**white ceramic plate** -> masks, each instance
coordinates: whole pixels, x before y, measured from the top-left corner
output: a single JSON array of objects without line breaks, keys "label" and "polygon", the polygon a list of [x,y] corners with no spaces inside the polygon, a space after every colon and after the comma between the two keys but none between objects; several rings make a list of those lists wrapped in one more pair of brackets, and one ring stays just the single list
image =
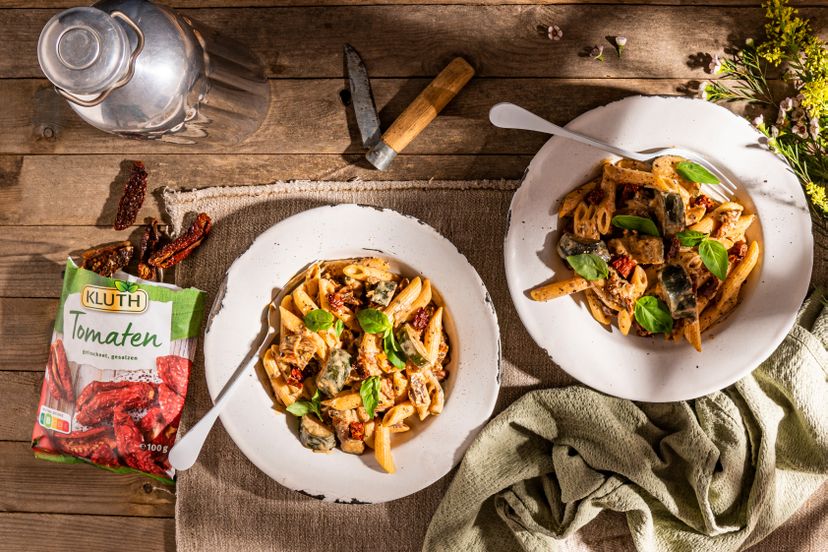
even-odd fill
[{"label": "white ceramic plate", "polygon": [[668,343],[660,338],[623,337],[615,326],[610,332],[594,321],[582,300],[572,297],[541,303],[530,300],[526,291],[553,278],[572,275],[555,252],[558,236],[557,207],[562,196],[598,172],[601,160],[611,157],[607,153],[553,136],[533,158],[523,182],[512,201],[508,233],[505,240],[505,264],[510,293],[522,321],[536,342],[566,371],[584,383],[603,392],[628,399],[658,402],[690,399],[724,388],[748,374],[776,348],[794,322],[795,315],[807,292],[812,266],[812,244],[811,223],[802,189],[785,163],[759,145],[760,135],[747,121],[712,103],[677,97],[637,97],[628,98],[590,111],[572,121],[567,127],[634,151],[676,146],[698,151],[722,170],[741,188],[737,199],[758,216],[747,236],[760,241],[763,251],[757,266],[743,289],[743,301],[728,318],[702,335],[703,352],[698,353],[689,345]]},{"label": "white ceramic plate", "polygon": [[425,223],[393,211],[355,205],[336,205],[308,210],[280,222],[261,234],[231,266],[212,312],[205,339],[205,370],[209,391],[213,400],[242,360],[259,346],[267,304],[293,276],[315,260],[381,255],[409,276],[420,274],[429,277],[442,298],[447,316],[446,328],[452,347],[444,411],[405,433],[392,437],[392,451],[397,469],[395,474],[386,474],[376,462],[370,449],[360,457],[335,450],[329,454],[317,454],[303,447],[298,440],[296,418],[275,412],[268,394],[255,373],[247,374],[221,415],[222,424],[243,453],[264,472],[284,486],[324,500],[353,503],[389,501],[409,495],[433,483],[458,463],[474,436],[491,415],[499,389],[500,375],[500,345],[498,324],[494,308],[481,278],[456,247]]}]

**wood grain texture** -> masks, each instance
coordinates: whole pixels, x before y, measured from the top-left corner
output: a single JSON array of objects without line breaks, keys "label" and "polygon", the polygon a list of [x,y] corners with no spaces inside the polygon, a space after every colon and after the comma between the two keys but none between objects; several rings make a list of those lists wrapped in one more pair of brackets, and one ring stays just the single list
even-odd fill
[{"label": "wood grain texture", "polygon": [[[162,187],[191,188],[219,185],[228,186],[268,183],[277,180],[309,179],[314,180],[419,180],[518,179],[531,159],[532,155],[400,155],[385,172],[380,172],[367,165],[361,154],[336,155],[291,154],[285,155],[212,155],[102,154],[98,155],[0,155],[0,225],[106,225],[113,222],[122,188],[116,178],[125,160],[142,159],[148,171],[148,192],[138,220],[148,216],[160,217],[160,192]],[[86,239],[109,239],[109,234],[65,228],[63,236],[54,236],[60,244],[48,242],[35,228],[15,228],[5,235],[0,231],[0,274],[23,279],[25,274],[13,274],[22,267],[17,263],[42,262],[42,255],[58,263],[72,247],[87,247]],[[0,296],[20,294],[11,290],[12,284],[0,275]],[[116,233],[112,236],[123,236],[127,233]]]},{"label": "wood grain texture", "polygon": [[0,298],[0,370],[42,371],[45,367],[53,323],[57,307],[57,299],[7,298]]},{"label": "wood grain texture", "polygon": [[[36,416],[36,410],[40,397],[45,365],[38,371],[0,371],[0,441],[20,441],[28,445],[30,441]],[[0,493],[4,492],[5,485],[0,485]],[[4,508],[0,503],[0,510],[7,510],[10,508]]]},{"label": "wood grain texture", "polygon": [[175,524],[173,518],[140,518],[109,515],[102,516],[92,515],[87,516],[51,514],[7,513],[0,516],[0,551],[19,552],[76,552],[81,549],[85,552],[122,550],[127,551],[175,551]]},{"label": "wood grain texture", "polygon": [[[364,153],[352,109],[343,105],[339,93],[348,86],[343,79],[270,80],[272,104],[263,126],[241,145],[231,149],[203,144],[191,146],[131,141],[104,133],[83,122],[52,89],[45,80],[36,79],[0,80],[0,95],[8,109],[0,110],[0,152],[22,154],[128,153],[133,156],[145,153],[185,153],[202,152],[307,154],[311,153],[342,154]],[[634,94],[681,94],[689,81],[678,79],[476,79],[472,80],[429,126],[407,148],[405,154],[534,154],[547,138],[542,134],[494,128],[487,119],[488,110],[498,101],[510,101],[520,104],[561,125],[587,110]],[[374,79],[373,89],[383,129],[387,128],[428,83],[431,79]],[[13,160],[6,160],[6,173],[22,170]],[[23,193],[7,183],[4,193]],[[64,176],[55,172],[56,179]]]},{"label": "wood grain texture", "polygon": [[[392,5],[396,6],[437,4],[442,5],[521,5],[525,4],[542,5],[571,4],[606,4],[610,3],[631,5],[664,6],[696,5],[703,6],[755,6],[758,0],[316,0],[312,2],[308,0],[240,0],[235,7],[271,7],[294,6],[347,6],[370,5]],[[0,8],[43,8],[54,9],[74,7],[79,3],[73,0],[0,0]],[[229,0],[176,0],[164,3],[175,8],[195,8],[226,7]],[[790,4],[796,6],[808,6],[817,7],[823,5],[817,0],[790,0]]]},{"label": "wood grain texture", "polygon": [[[36,459],[28,442],[0,442],[0,512],[15,512],[116,515],[146,517],[172,517],[174,513],[174,486],[165,485],[139,474],[115,474],[90,465],[62,464]],[[35,420],[32,414],[25,425],[31,426]],[[4,516],[0,514],[0,526]]]},{"label": "wood grain texture", "polygon": [[[9,227],[0,232],[0,297],[60,297],[63,271],[68,255],[78,255],[81,251],[100,244],[128,239],[130,231],[116,231],[111,228],[48,226],[32,227]],[[134,228],[133,243],[138,244],[140,229]]]},{"label": "wood grain texture", "polygon": [[[183,13],[249,45],[262,59],[268,76],[279,78],[326,78],[343,76],[342,45],[348,41],[360,52],[372,77],[434,77],[454,56],[461,55],[474,64],[480,77],[555,77],[604,78],[635,77],[690,78],[696,73],[688,65],[688,56],[700,52],[719,52],[731,42],[740,43],[749,36],[761,36],[763,11],[755,7],[647,6],[605,5],[510,5],[486,6],[448,5],[374,6],[184,9]],[[0,77],[42,77],[36,58],[36,43],[41,28],[56,11],[51,9],[0,11]],[[591,60],[585,53],[596,43],[612,48],[607,38],[623,34],[629,39],[622,61],[610,52],[604,64]],[[828,9],[811,8],[802,10],[803,15],[814,17],[815,28],[823,28],[828,18]],[[563,28],[564,40],[554,42],[547,39],[545,28],[554,23]]]}]

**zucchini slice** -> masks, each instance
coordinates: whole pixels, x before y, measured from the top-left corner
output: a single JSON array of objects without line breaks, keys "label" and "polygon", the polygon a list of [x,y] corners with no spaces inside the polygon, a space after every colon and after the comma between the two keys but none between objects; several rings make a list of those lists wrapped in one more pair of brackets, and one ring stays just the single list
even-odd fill
[{"label": "zucchini slice", "polygon": [[413,364],[419,368],[426,367],[430,365],[425,347],[418,337],[417,333],[411,325],[405,323],[399,332],[397,338],[401,348],[407,359]]}]

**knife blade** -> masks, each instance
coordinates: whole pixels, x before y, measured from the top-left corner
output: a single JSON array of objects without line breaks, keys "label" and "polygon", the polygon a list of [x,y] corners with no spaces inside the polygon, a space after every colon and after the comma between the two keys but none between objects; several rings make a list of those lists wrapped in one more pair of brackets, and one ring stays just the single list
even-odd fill
[{"label": "knife blade", "polygon": [[350,44],[344,44],[344,51],[352,102],[358,127],[360,131],[363,144],[366,148],[370,148],[380,141],[381,134],[380,123],[365,64],[355,49]]}]

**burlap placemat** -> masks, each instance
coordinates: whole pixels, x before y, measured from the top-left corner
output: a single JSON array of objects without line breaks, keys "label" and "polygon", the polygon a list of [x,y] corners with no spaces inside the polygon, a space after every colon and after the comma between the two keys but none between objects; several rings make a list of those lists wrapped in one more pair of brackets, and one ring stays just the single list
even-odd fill
[{"label": "burlap placemat", "polygon": [[[176,269],[176,284],[204,288],[210,305],[227,268],[252,242],[256,236],[280,220],[315,206],[339,203],[358,203],[387,207],[423,220],[452,241],[477,269],[495,302],[503,338],[503,380],[496,413],[530,389],[564,385],[575,381],[556,366],[532,340],[519,320],[508,294],[502,258],[509,203],[517,181],[416,182],[357,182],[298,182],[246,187],[211,188],[184,192],[166,189],[163,200],[176,232],[197,212],[209,212],[215,223],[213,233],[196,254]],[[452,475],[409,497],[381,505],[345,505],[320,502],[280,486],[258,470],[241,454],[219,423],[209,437],[197,465],[177,477],[176,536],[179,551],[258,551],[262,550],[333,551],[419,551],[428,524]],[[561,545],[561,550],[624,551],[633,548],[623,516],[602,514],[587,529]],[[211,406],[203,374],[203,356],[199,350],[191,381],[182,425],[184,429]],[[824,254],[817,263],[815,275],[824,273]]]}]

